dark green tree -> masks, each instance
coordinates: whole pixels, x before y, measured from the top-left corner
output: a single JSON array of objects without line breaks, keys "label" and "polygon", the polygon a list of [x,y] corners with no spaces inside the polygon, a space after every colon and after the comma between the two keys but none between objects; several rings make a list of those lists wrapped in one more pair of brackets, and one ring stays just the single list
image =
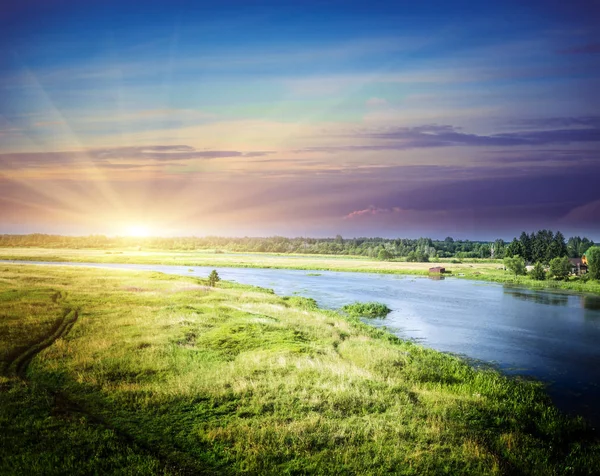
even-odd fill
[{"label": "dark green tree", "polygon": [[214,287],[216,286],[217,282],[219,282],[221,279],[218,274],[216,270],[212,270],[208,277],[208,282],[209,286]]},{"label": "dark green tree", "polygon": [[594,245],[594,242],[585,237],[582,238],[578,236],[570,237],[567,243],[567,253],[570,258],[578,258],[582,256],[588,249]]},{"label": "dark green tree", "polygon": [[547,248],[546,254],[546,258],[550,260],[554,258],[559,257],[567,256],[568,253],[564,235],[558,230],[553,239],[549,244]]},{"label": "dark green tree", "polygon": [[553,258],[549,263],[549,274],[556,279],[566,279],[570,273],[571,269],[571,265],[567,256]]},{"label": "dark green tree", "polygon": [[525,245],[523,245],[522,241],[514,238],[512,242],[505,248],[505,257],[522,256],[526,253]]},{"label": "dark green tree", "polygon": [[520,236],[519,241],[522,245],[520,249],[518,254],[523,257],[527,261],[531,261],[533,258],[533,247],[532,240],[536,235],[532,233],[531,238],[527,233],[523,231]]},{"label": "dark green tree", "polygon": [[588,270],[590,278],[597,280],[600,280],[600,247],[595,246],[588,249],[585,253],[588,265]]}]

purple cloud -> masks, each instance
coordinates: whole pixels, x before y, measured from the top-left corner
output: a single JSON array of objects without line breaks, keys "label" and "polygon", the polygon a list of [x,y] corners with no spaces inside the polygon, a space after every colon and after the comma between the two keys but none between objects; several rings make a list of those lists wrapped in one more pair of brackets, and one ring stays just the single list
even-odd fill
[{"label": "purple cloud", "polygon": [[372,205],[364,209],[356,210],[351,212],[344,217],[344,219],[352,219],[357,218],[363,216],[376,215],[394,213],[400,213],[401,211],[400,207],[384,208],[376,207]]},{"label": "purple cloud", "polygon": [[461,147],[489,147],[542,146],[583,142],[595,143],[600,141],[600,118],[595,116],[589,116],[580,118],[555,118],[529,122],[529,124],[537,124],[537,127],[552,126],[556,128],[521,131],[483,135],[462,132],[460,128],[450,125],[440,125],[434,124],[411,127],[399,127],[378,131],[353,131],[352,137],[366,140],[375,141],[368,144],[318,147],[309,147],[293,151],[297,152],[377,151],[390,150],[406,150],[418,148]]},{"label": "purple cloud", "polygon": [[200,159],[212,159],[238,157],[260,157],[275,153],[271,151],[255,151],[249,152],[218,150],[198,150],[188,145],[151,145],[153,146],[123,147],[92,149],[81,151],[44,152],[5,153],[0,155],[0,167],[16,168],[31,167],[46,167],[77,164],[82,165],[91,164],[97,167],[116,168],[135,168],[143,165],[110,163],[119,160],[133,161],[173,162]]}]

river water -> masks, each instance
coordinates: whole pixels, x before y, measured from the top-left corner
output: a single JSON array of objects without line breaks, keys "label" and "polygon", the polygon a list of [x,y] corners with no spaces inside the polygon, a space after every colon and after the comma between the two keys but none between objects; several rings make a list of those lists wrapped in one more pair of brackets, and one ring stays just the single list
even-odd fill
[{"label": "river water", "polygon": [[[413,340],[431,348],[460,355],[495,365],[505,373],[531,376],[547,383],[549,393],[558,407],[570,413],[583,415],[595,425],[600,426],[600,333],[600,297],[553,293],[505,286],[500,284],[450,278],[442,279],[382,274],[245,268],[217,268],[222,279],[273,289],[279,295],[297,295],[314,298],[322,308],[335,309],[353,301],[376,301],[386,303],[393,311],[384,319],[369,319],[372,325],[385,327],[400,337]],[[32,264],[67,265],[154,271],[189,276],[206,277],[213,268],[163,265],[26,262]]]}]

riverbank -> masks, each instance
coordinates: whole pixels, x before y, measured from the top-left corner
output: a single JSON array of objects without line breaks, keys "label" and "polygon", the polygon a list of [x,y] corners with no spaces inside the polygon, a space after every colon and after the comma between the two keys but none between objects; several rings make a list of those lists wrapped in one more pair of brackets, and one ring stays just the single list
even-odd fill
[{"label": "riverbank", "polygon": [[[0,340],[3,362],[0,383],[0,472],[34,473],[141,472],[145,474],[230,473],[341,472],[357,473],[566,474],[591,474],[600,463],[600,446],[582,421],[564,417],[550,403],[541,384],[508,378],[490,369],[475,370],[460,359],[425,348],[331,311],[317,310],[309,299],[281,297],[257,288],[227,283],[208,289],[204,280],[149,272],[13,265],[0,266]],[[51,339],[36,355],[26,354],[37,343]]]},{"label": "riverbank", "polygon": [[355,256],[307,255],[258,253],[218,253],[207,251],[150,251],[126,249],[114,250],[31,248],[0,248],[0,260],[48,261],[53,262],[79,262],[176,265],[181,266],[203,266],[216,267],[290,269],[313,271],[336,271],[428,276],[429,267],[441,266],[451,273],[445,276],[465,279],[480,280],[527,287],[532,289],[596,294],[600,296],[600,282],[595,281],[584,282],[572,277],[570,281],[535,281],[526,276],[516,277],[505,270],[501,260],[481,260],[471,259],[460,262],[452,259],[443,259],[433,262],[423,263],[392,261],[381,261]]}]

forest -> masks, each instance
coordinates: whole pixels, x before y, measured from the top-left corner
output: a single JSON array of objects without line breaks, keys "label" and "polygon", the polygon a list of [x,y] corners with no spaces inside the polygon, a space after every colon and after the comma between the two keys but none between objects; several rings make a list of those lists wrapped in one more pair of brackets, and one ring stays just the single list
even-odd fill
[{"label": "forest", "polygon": [[400,259],[408,261],[425,262],[435,258],[445,258],[466,259],[472,258],[489,259],[500,259],[517,255],[521,256],[528,262],[547,262],[556,257],[579,257],[595,243],[588,238],[576,236],[566,239],[560,231],[540,230],[530,233],[522,232],[519,238],[514,238],[509,244],[502,239],[487,241],[456,240],[451,237],[440,240],[429,238],[410,239],[406,238],[352,238],[346,239],[339,235],[334,238],[313,238],[303,237],[291,238],[279,236],[267,237],[151,237],[145,238],[123,237],[109,237],[102,235],[78,236],[68,236],[41,234],[15,235],[0,235],[0,247],[25,247],[95,249],[115,249],[133,247],[150,250],[168,250],[179,251],[212,250],[216,252],[260,252],[362,256],[386,260]]}]

